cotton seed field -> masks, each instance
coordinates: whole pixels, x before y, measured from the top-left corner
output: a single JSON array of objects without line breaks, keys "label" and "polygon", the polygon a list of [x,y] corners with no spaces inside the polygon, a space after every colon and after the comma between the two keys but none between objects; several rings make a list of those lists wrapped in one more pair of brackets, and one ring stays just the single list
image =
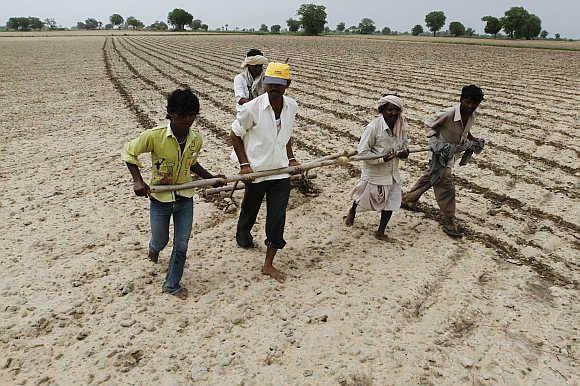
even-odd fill
[{"label": "cotton seed field", "polygon": [[[0,37],[1,154],[0,179],[2,234],[0,241],[0,384],[106,384],[337,385],[435,384],[573,384],[578,377],[578,301],[580,230],[579,166],[580,51],[483,46],[388,39],[230,35],[102,35]],[[200,97],[201,113],[193,125],[204,137],[200,161],[211,170],[233,176],[240,169],[230,161],[229,129],[236,113],[232,82],[249,48],[259,48],[271,60],[290,63],[293,78],[287,93],[299,103],[294,132],[294,155],[302,162],[355,148],[363,129],[376,115],[375,100],[388,91],[404,99],[411,148],[427,146],[423,121],[435,111],[457,103],[462,85],[477,84],[486,92],[472,133],[487,140],[486,149],[465,167],[455,167],[458,217],[466,231],[463,240],[450,239],[438,225],[438,207],[431,190],[423,196],[417,212],[398,210],[389,224],[389,243],[374,239],[377,213],[359,213],[352,229],[342,222],[350,206],[348,195],[359,175],[359,164],[316,169],[315,195],[292,190],[286,224],[287,247],[277,254],[276,263],[290,276],[283,285],[262,276],[259,269],[264,254],[264,207],[254,228],[257,250],[239,250],[234,239],[237,219],[235,205],[224,210],[228,196],[195,196],[194,225],[183,280],[191,293],[186,301],[170,298],[159,290],[169,253],[165,249],[157,266],[146,260],[149,225],[148,200],[136,196],[119,152],[130,138],[165,121],[166,94],[186,84]],[[427,167],[427,154],[418,152],[400,163],[403,191],[408,190]],[[236,191],[231,200],[239,202],[243,194]]]}]

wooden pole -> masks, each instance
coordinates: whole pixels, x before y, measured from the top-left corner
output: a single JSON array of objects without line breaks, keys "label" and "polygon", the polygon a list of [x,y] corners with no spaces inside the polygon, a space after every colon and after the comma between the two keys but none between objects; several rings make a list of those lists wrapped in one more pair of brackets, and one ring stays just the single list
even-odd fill
[{"label": "wooden pole", "polygon": [[[229,185],[231,186],[226,186],[214,188],[210,188],[203,190],[202,195],[207,196],[221,193],[222,192],[232,192],[235,190],[241,190],[245,188],[243,185]],[[296,182],[302,180],[303,175],[292,175],[290,178],[291,182]],[[317,174],[312,173],[308,175],[307,179],[317,179]],[[233,198],[230,195],[229,199]]]},{"label": "wooden pole", "polygon": [[[252,180],[256,178],[280,174],[293,174],[320,167],[343,163],[345,158],[347,162],[352,161],[356,161],[378,159],[383,157],[387,154],[366,156],[356,156],[356,151],[346,151],[323,157],[297,166],[255,172],[247,174],[231,176],[224,178],[215,178],[199,180],[194,181],[178,185],[155,185],[150,187],[152,192],[176,191],[185,189],[198,188],[231,182]],[[413,153],[430,150],[430,148],[423,148],[419,149],[410,150],[410,153]]]}]

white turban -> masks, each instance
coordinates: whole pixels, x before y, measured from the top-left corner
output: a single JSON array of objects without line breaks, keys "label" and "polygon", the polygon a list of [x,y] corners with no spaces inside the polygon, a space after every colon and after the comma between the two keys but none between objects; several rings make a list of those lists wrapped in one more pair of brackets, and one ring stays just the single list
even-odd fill
[{"label": "white turban", "polygon": [[379,108],[384,105],[388,103],[390,103],[398,107],[402,110],[403,108],[403,103],[402,99],[397,96],[393,95],[387,95],[385,96],[384,96],[378,101],[377,108]]},{"label": "white turban", "polygon": [[250,65],[263,65],[268,63],[268,59],[265,57],[261,55],[258,55],[254,56],[250,56],[245,58],[241,65],[241,68],[245,68]]},{"label": "white turban", "polygon": [[388,103],[390,103],[396,106],[402,110],[393,128],[391,128],[393,135],[398,139],[396,140],[402,141],[403,137],[403,132],[407,131],[407,123],[405,118],[403,114],[403,110],[404,104],[402,99],[397,96],[393,95],[388,95],[381,97],[377,104],[378,109]]}]

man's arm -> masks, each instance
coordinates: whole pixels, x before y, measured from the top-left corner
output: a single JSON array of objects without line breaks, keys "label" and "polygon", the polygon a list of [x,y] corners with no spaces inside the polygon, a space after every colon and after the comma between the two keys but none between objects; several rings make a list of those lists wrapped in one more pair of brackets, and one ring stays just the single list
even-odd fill
[{"label": "man's arm", "polygon": [[240,174],[246,174],[254,172],[251,167],[246,153],[242,139],[247,132],[254,126],[254,121],[249,109],[244,109],[238,113],[238,114],[231,126],[230,138],[235,152],[240,163]]},{"label": "man's arm", "polygon": [[238,75],[234,79],[234,92],[238,105],[242,105],[248,102],[249,100],[249,96],[247,84],[246,85],[245,79]]},{"label": "man's arm", "polygon": [[129,171],[133,178],[133,184],[134,184],[133,188],[136,195],[145,197],[150,195],[150,188],[143,180],[138,166],[134,164],[126,162],[127,168],[128,166]]},{"label": "man's arm", "polygon": [[214,175],[209,172],[197,162],[196,163],[192,165],[190,169],[191,171],[199,176],[204,179],[210,179],[215,177]]},{"label": "man's arm", "polygon": [[122,152],[122,159],[126,164],[132,177],[133,177],[134,191],[137,196],[149,196],[150,192],[149,186],[144,182],[139,169],[142,166],[138,158],[141,153],[151,152],[153,148],[150,131],[145,131],[139,136],[126,144]]},{"label": "man's arm", "polygon": [[292,138],[290,138],[286,145],[286,149],[287,155],[289,162],[289,166],[299,166],[300,164],[296,159],[295,157],[294,157],[292,145],[293,147],[293,142]]},{"label": "man's arm", "polygon": [[[363,156],[368,156],[381,155],[376,153],[373,149],[375,145],[376,141],[376,126],[371,122],[365,129],[362,135],[357,147],[358,155]],[[394,158],[394,151],[393,153],[381,158],[369,160],[364,160],[369,164],[378,164],[383,162],[387,162]]]},{"label": "man's arm", "polygon": [[233,132],[235,131],[231,131],[230,136],[233,147],[237,157],[240,164],[240,174],[248,174],[253,172],[247,157],[242,139]]}]

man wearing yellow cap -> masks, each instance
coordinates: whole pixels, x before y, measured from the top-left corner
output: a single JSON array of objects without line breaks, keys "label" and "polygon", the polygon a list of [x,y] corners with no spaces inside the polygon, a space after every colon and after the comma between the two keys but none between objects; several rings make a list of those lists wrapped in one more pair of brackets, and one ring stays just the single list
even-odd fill
[{"label": "man wearing yellow cap", "polygon": [[[290,68],[288,64],[271,62],[267,67],[263,81],[265,93],[244,104],[232,125],[231,136],[233,147],[240,164],[240,174],[247,174],[256,171],[270,170],[299,165],[293,154],[292,145],[292,135],[297,106],[296,101],[284,94],[290,83]],[[285,274],[273,267],[273,260],[277,251],[285,246],[284,231],[286,212],[290,191],[290,176],[287,172],[258,178],[246,183],[244,197],[237,226],[236,241],[241,248],[250,248],[254,246],[251,230],[254,224],[262,202],[265,195],[267,204],[266,233],[266,241],[267,250],[262,272],[281,282],[285,281]]]}]

